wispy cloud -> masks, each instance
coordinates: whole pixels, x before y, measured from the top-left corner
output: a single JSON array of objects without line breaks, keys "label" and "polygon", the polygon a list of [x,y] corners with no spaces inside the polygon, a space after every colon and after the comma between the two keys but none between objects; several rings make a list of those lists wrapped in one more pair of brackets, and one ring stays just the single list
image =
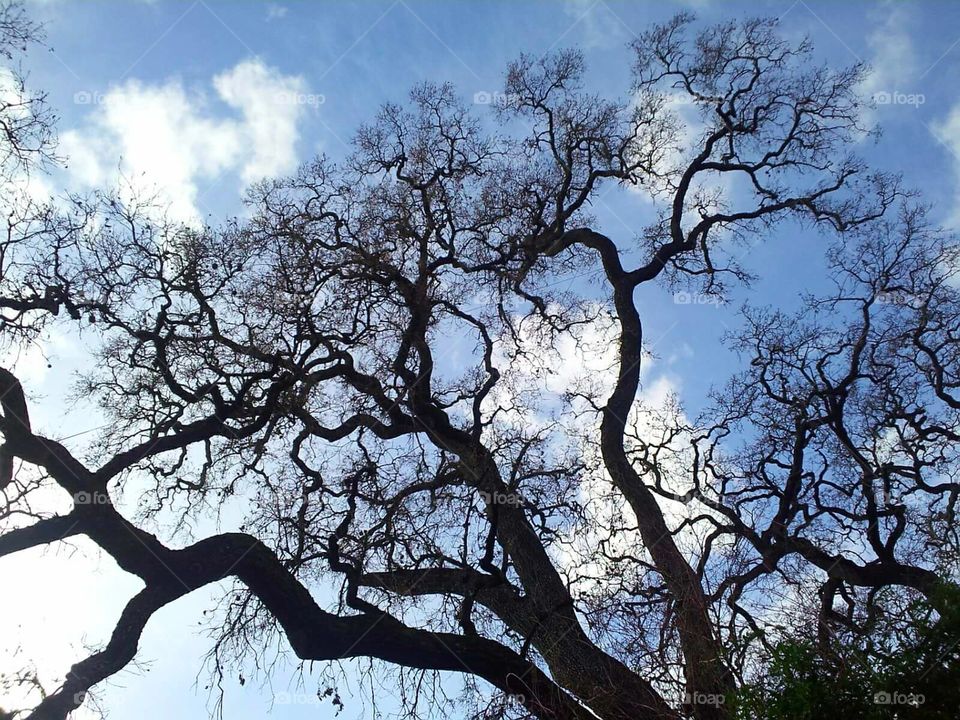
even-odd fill
[{"label": "wispy cloud", "polygon": [[[920,70],[917,50],[912,39],[910,29],[915,19],[908,8],[902,4],[887,2],[873,11],[869,16],[871,20],[871,29],[865,38],[870,51],[868,72],[861,86],[861,90],[865,96],[874,100],[878,110],[883,106],[904,103],[893,103],[897,97],[916,96]],[[864,118],[869,123],[877,122],[876,111],[869,111]]]},{"label": "wispy cloud", "polygon": [[138,190],[155,190],[176,218],[195,222],[202,216],[198,204],[202,191],[213,184],[238,177],[243,185],[295,169],[299,121],[313,96],[306,93],[305,81],[297,76],[287,76],[257,60],[247,60],[211,79],[217,97],[226,107],[226,112],[212,106],[204,92],[187,90],[176,78],[157,85],[131,80],[100,95],[79,92],[74,100],[91,104],[92,112],[87,123],[62,134],[62,152],[68,156],[71,179],[83,186],[94,187],[115,184],[119,173]]},{"label": "wispy cloud", "polygon": [[289,9],[285,6],[274,3],[268,3],[266,7],[266,21],[270,21],[282,19],[286,17]]}]

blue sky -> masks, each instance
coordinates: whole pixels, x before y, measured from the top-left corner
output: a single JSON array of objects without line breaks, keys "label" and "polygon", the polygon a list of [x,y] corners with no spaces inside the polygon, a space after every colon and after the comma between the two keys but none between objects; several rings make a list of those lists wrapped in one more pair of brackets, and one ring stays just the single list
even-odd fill
[{"label": "blue sky", "polygon": [[[118,167],[128,180],[165,186],[178,212],[213,221],[240,212],[240,194],[247,180],[260,174],[282,174],[319,152],[342,158],[358,124],[370,119],[381,102],[402,101],[411,85],[425,80],[453,82],[466,98],[499,90],[505,65],[520,52],[536,54],[567,46],[581,47],[588,57],[590,89],[614,97],[624,97],[629,89],[630,57],[624,46],[651,23],[690,9],[705,21],[753,14],[780,17],[784,34],[814,39],[818,57],[833,64],[866,63],[874,67],[864,92],[888,94],[895,102],[878,105],[871,117],[885,133],[877,143],[864,142],[858,150],[877,167],[904,172],[907,184],[921,187],[943,221],[955,224],[960,172],[960,5],[953,3],[712,2],[696,0],[674,3],[597,1],[551,2],[364,1],[353,3],[106,2],[49,2],[36,5],[36,14],[47,21],[53,52],[32,55],[33,83],[49,90],[51,102],[61,113],[62,152],[68,156],[70,186],[91,187],[117,181]],[[797,267],[811,254],[807,241],[762,244],[753,251],[771,287],[792,296]],[[628,240],[648,217],[634,197],[612,191],[593,207],[602,225],[615,239]],[[648,324],[648,337],[658,337],[669,329],[675,309],[656,306],[656,319]],[[261,98],[260,118],[247,119],[241,107],[251,98]],[[490,107],[478,105],[478,114],[490,116]],[[708,309],[691,313],[717,319]]]},{"label": "blue sky", "polygon": [[[934,217],[950,226],[960,223],[960,3],[752,2],[620,2],[613,0],[484,3],[396,0],[347,3],[143,2],[46,0],[29,4],[33,15],[47,24],[49,51],[36,50],[26,59],[30,86],[47,90],[57,112],[66,168],[40,180],[41,192],[131,183],[155,187],[178,218],[213,222],[241,212],[243,186],[256,178],[287,173],[319,151],[338,159],[347,153],[352,132],[385,101],[402,101],[411,85],[426,80],[452,82],[469,101],[498,92],[505,65],[520,52],[535,54],[573,45],[585,51],[591,91],[626,98],[630,83],[628,42],[648,26],[681,10],[693,10],[705,22],[750,14],[779,17],[786,36],[813,38],[819,59],[835,64],[868,63],[873,68],[862,89],[880,101],[869,117],[884,129],[878,142],[864,141],[858,149],[877,168],[898,171],[935,206]],[[800,290],[816,287],[819,249],[816,237],[785,225],[748,250],[748,265],[763,277],[749,293],[737,291],[728,306],[678,304],[663,287],[642,288],[638,296],[649,343],[660,358],[657,368],[694,408],[712,381],[721,381],[734,365],[717,340],[735,322],[734,307],[743,300],[790,303]],[[102,642],[121,606],[138,585],[92,554],[55,562],[71,568],[72,588],[33,568],[50,557],[0,560],[0,573],[28,573],[16,596],[0,603],[7,627],[12,617],[24,617],[24,647],[54,675],[84,654],[82,642]],[[102,696],[115,718],[206,717],[207,703],[200,657],[209,644],[194,631],[207,598],[200,592],[154,617],[143,640],[141,656],[151,669],[143,674],[121,674]],[[57,360],[54,371],[37,370],[33,376],[49,404],[45,415],[63,436],[92,426],[89,420],[58,412],[56,400],[66,389],[66,369],[78,363],[78,348],[67,342],[47,348]],[[629,192],[604,192],[594,208],[600,229],[624,244],[652,217],[650,205]],[[274,691],[299,692],[280,671],[271,690],[252,683],[228,687],[226,718],[264,718]],[[334,717],[331,705],[276,706],[274,717]],[[346,717],[358,716],[364,707],[345,684]],[[39,628],[48,631],[41,642],[26,642]],[[67,601],[84,610],[65,618]],[[489,116],[491,108],[480,101],[477,112]],[[97,584],[82,582],[92,573],[98,573]]]}]

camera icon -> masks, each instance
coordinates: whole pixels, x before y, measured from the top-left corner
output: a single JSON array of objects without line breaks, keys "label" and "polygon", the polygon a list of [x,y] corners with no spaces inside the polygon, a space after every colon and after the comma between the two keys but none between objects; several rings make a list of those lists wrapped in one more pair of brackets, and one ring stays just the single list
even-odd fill
[{"label": "camera icon", "polygon": [[878,105],[886,105],[892,103],[892,94],[887,91],[880,91],[873,94],[873,101]]},{"label": "camera icon", "polygon": [[488,105],[493,103],[493,97],[491,93],[487,91],[479,91],[474,94],[473,99],[474,104],[483,105]]}]

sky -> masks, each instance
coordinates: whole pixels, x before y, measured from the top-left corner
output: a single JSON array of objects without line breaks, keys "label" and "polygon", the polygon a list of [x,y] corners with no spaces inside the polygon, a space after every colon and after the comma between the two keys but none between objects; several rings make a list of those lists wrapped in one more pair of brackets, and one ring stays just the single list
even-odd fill
[{"label": "sky", "polygon": [[[386,101],[402,102],[411,85],[427,80],[451,82],[481,115],[489,113],[507,63],[521,52],[537,55],[564,47],[580,47],[586,55],[590,90],[612,97],[626,97],[630,83],[628,42],[652,23],[689,9],[705,22],[749,15],[778,16],[785,36],[813,38],[817,58],[838,66],[862,61],[872,67],[862,89],[878,101],[868,118],[882,127],[881,137],[855,148],[876,168],[902,172],[907,185],[921,190],[939,222],[956,227],[960,219],[960,2],[878,3],[796,1],[743,3],[695,0],[674,3],[607,0],[469,2],[398,0],[347,2],[143,2],[46,0],[28,4],[32,15],[46,24],[49,48],[36,49],[25,59],[29,87],[44,89],[58,114],[62,168],[32,181],[37,194],[128,185],[153,189],[169,204],[170,214],[187,222],[216,222],[243,213],[242,192],[250,182],[287,173],[320,152],[339,159],[349,152],[352,133]],[[0,659],[22,640],[23,653],[52,678],[105,639],[122,606],[140,585],[82,543],[0,559],[0,576],[16,590],[0,592]],[[735,306],[744,300],[789,304],[816,280],[818,239],[785,225],[749,248],[747,264],[762,276],[750,290],[736,290],[727,305],[685,303],[660,287],[641,288],[638,295],[649,350],[656,355],[654,382],[666,383],[695,408],[712,382],[722,380],[735,364],[718,340],[734,323]],[[100,695],[114,718],[204,718],[211,708],[201,658],[210,645],[197,626],[211,594],[199,592],[161,611],[149,624],[140,647],[141,672],[119,674]],[[71,370],[83,367],[83,348],[74,337],[52,337],[45,350],[22,356],[16,367],[35,398],[37,425],[50,436],[65,438],[92,430],[97,424],[84,404],[66,400]],[[223,708],[225,718],[333,718],[335,708],[314,702],[311,684],[299,689],[282,666],[270,685],[230,683]],[[626,243],[650,217],[650,206],[633,193],[603,192],[593,208],[600,230]],[[341,690],[347,706],[341,717],[370,716],[350,672]]]}]

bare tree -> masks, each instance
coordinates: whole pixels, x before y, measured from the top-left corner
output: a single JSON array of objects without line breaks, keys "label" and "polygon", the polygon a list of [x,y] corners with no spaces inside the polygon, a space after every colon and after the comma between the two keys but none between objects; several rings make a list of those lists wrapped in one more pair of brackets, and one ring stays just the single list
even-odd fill
[{"label": "bare tree", "polygon": [[[683,14],[637,40],[630,101],[607,101],[582,89],[583,58],[574,51],[521,59],[510,66],[498,119],[529,133],[490,133],[448,86],[419,85],[405,107],[389,105],[356,135],[354,154],[339,162],[319,158],[288,179],[260,184],[248,197],[251,220],[201,229],[166,225],[112,199],[81,203],[4,242],[3,328],[11,342],[27,342],[50,319],[84,325],[98,363],[78,390],[97,399],[110,422],[87,458],[32,428],[23,389],[11,371],[0,371],[4,511],[0,555],[84,534],[146,585],[126,606],[106,647],[74,665],[63,686],[45,696],[27,718],[65,718],[91,688],[133,661],[142,629],[159,608],[205,585],[234,577],[211,658],[215,674],[250,661],[277,636],[302,660],[370,659],[420,672],[452,671],[478,681],[478,717],[719,719],[788,606],[770,607],[771,587],[790,588],[797,617],[813,617],[823,632],[876,633],[876,620],[911,592],[936,600],[936,586],[955,579],[958,415],[956,245],[906,202],[895,177],[866,169],[846,148],[862,133],[855,89],[862,70],[814,66],[809,45],[785,42],[772,21],[748,19],[695,31]],[[712,408],[692,421],[678,407],[646,408],[639,399],[644,327],[633,294],[644,283],[701,281],[706,294],[749,276],[735,245],[788,221],[835,239],[828,258],[838,291],[810,301],[797,319],[773,310],[749,310],[734,343],[746,357],[745,371],[716,391]],[[562,407],[550,409],[515,370],[602,317],[612,320],[617,354],[610,385],[572,389]],[[610,184],[642,187],[665,201],[659,221],[622,240],[601,233],[588,213],[592,197]],[[180,548],[158,536],[162,518],[203,519],[234,495],[250,503],[243,532],[214,534]],[[75,499],[72,512],[53,516],[32,510],[28,498],[44,486],[57,486]],[[595,270],[609,302],[557,290],[558,280]],[[702,131],[689,148],[672,107],[679,98],[698,116]],[[123,515],[113,503],[132,492],[139,498],[137,516]],[[744,189],[733,203],[715,188],[732,178]],[[336,591],[332,606],[318,600],[325,588]],[[422,686],[402,673],[414,700]]]}]

